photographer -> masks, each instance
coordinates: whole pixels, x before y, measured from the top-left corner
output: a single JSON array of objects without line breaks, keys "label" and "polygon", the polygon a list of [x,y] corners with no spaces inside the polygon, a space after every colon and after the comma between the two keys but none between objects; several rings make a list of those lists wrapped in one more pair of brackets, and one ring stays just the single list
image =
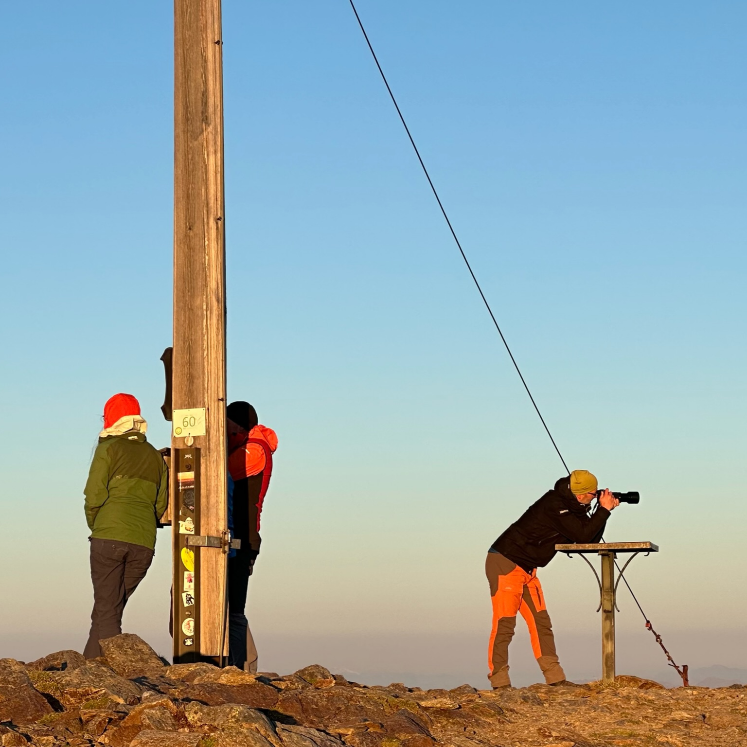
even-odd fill
[{"label": "photographer", "polygon": [[[528,626],[534,654],[548,685],[570,685],[558,660],[550,618],[546,608],[541,586],[536,574],[537,568],[546,566],[556,554],[555,545],[566,543],[594,543],[600,540],[611,512],[620,502],[608,489],[598,493],[597,477],[585,470],[575,470],[569,476],[559,479],[553,488],[537,501],[495,541],[488,553],[486,567],[493,607],[493,620],[489,648],[490,680],[494,689],[510,686],[508,658],[508,648],[514,633],[517,612],[521,612]],[[599,495],[597,510],[590,513],[591,502]]]}]

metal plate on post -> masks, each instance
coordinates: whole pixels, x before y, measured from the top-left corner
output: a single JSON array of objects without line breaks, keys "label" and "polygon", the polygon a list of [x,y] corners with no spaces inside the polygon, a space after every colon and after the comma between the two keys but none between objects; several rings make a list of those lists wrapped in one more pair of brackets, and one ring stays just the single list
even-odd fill
[{"label": "metal plate on post", "polygon": [[206,436],[206,412],[205,408],[193,408],[189,409],[173,410],[172,430],[174,437],[179,438]]}]

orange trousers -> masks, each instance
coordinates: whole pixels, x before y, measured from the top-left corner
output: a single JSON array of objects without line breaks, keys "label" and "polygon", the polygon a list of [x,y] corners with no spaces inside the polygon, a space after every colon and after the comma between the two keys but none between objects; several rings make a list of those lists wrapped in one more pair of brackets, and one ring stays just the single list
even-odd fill
[{"label": "orange trousers", "polygon": [[548,684],[565,680],[565,675],[557,656],[550,617],[547,611],[541,585],[536,575],[536,568],[530,574],[499,553],[489,552],[486,561],[486,573],[490,585],[493,613],[493,617],[488,656],[490,671],[489,679],[494,687],[510,685],[508,657],[508,648],[515,632],[516,616],[519,611],[527,624],[534,654]]}]

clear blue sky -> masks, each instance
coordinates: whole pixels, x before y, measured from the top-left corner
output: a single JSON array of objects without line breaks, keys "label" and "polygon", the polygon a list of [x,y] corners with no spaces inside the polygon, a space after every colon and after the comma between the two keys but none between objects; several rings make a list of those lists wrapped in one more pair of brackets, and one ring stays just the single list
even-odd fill
[{"label": "clear blue sky", "polygon": [[[657,628],[675,641],[674,655],[693,665],[747,666],[744,542],[745,506],[745,207],[747,196],[746,6],[737,2],[532,3],[359,0],[360,13],[471,260],[570,467],[591,468],[612,489],[640,489],[641,506],[620,508],[609,523],[608,540],[651,539],[662,546],[661,555],[637,560],[629,574]],[[251,617],[265,669],[285,670],[317,660],[367,678],[403,677],[483,684],[489,606],[483,555],[496,536],[563,473],[446,231],[345,0],[315,3],[224,0],[230,398],[249,398],[280,439],[275,477],[264,516],[264,545],[250,593]],[[6,2],[0,11],[0,125],[3,354],[0,363],[4,597],[0,655],[27,658],[58,648],[83,648],[91,602],[82,490],[106,398],[118,390],[139,396],[156,446],[168,443],[159,355],[171,338],[172,126],[172,3]],[[542,574],[565,668],[576,677],[597,675],[599,643],[593,580],[587,569],[561,556]],[[168,653],[169,536],[160,537],[156,565],[126,614],[126,626]],[[621,670],[654,671],[665,668],[629,600],[621,598]],[[515,670],[529,681],[538,677],[524,641],[517,641]]]}]

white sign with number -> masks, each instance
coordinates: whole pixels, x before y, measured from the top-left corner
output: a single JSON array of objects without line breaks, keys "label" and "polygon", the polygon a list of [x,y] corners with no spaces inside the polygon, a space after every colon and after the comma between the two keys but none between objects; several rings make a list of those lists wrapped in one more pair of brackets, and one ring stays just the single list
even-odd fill
[{"label": "white sign with number", "polygon": [[195,408],[191,409],[173,410],[172,423],[173,435],[179,438],[203,436],[206,434],[206,412],[205,408]]}]

